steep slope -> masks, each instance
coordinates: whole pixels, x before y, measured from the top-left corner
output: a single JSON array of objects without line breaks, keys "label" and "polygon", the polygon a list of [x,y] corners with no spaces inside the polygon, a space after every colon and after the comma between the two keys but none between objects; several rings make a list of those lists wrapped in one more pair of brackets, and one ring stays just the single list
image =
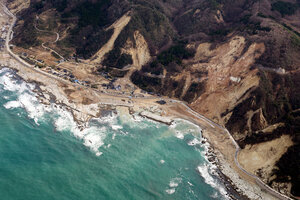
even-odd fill
[{"label": "steep slope", "polygon": [[[263,163],[252,166],[245,164],[245,168],[260,176],[271,186],[289,195],[300,196],[299,155],[300,110],[300,4],[300,0],[146,0],[76,0],[31,0],[29,6],[18,13],[19,20],[15,30],[14,44],[25,49],[31,48],[38,49],[41,43],[47,41],[47,36],[38,32],[33,28],[38,14],[40,20],[38,22],[41,27],[61,34],[63,38],[51,47],[69,59],[74,56],[95,67],[94,73],[104,72],[125,82],[131,80],[135,85],[148,92],[180,99],[188,102],[192,108],[226,127],[233,135],[235,139],[243,148],[241,156],[246,163],[252,159],[246,160],[249,155],[256,155],[262,149],[266,152],[258,157],[263,158],[267,155],[273,155],[273,160],[266,165]],[[20,2],[11,0],[11,8],[21,6]],[[285,143],[276,153],[272,150]],[[274,145],[274,148],[264,148],[265,145]]]}]

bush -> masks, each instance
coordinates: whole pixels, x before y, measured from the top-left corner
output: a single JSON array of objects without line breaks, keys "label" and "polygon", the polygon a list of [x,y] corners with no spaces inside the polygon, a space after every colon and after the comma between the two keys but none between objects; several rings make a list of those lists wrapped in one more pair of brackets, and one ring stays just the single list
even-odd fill
[{"label": "bush", "polygon": [[161,87],[162,83],[160,78],[154,78],[146,76],[143,76],[142,72],[138,71],[135,71],[131,76],[131,80],[134,84],[139,86],[142,89],[146,91],[152,92],[157,90]]},{"label": "bush", "polygon": [[71,13],[76,15],[79,16],[79,21],[78,23],[79,27],[84,27],[89,25],[98,26],[103,26],[109,23],[109,21],[107,15],[107,11],[104,10],[111,4],[110,0],[100,0],[102,1],[98,1],[95,3],[89,2],[87,1],[80,4],[73,10],[72,9]]},{"label": "bush", "polygon": [[118,60],[117,65],[118,66],[122,68],[125,66],[133,64],[133,61],[131,55],[127,54],[122,54]]},{"label": "bush", "polygon": [[185,45],[181,43],[181,44],[176,45],[163,52],[157,56],[157,61],[163,65],[166,66],[172,62],[177,62],[175,63],[180,64],[182,63],[182,59],[186,59],[191,57],[194,56],[195,52],[192,51],[185,48]]},{"label": "bush", "polygon": [[127,65],[132,64],[133,62],[131,55],[127,54],[121,54],[121,52],[119,48],[114,48],[114,49],[110,51],[110,52],[106,54],[106,58],[103,61],[103,65],[107,66],[108,67],[118,68],[121,69]]},{"label": "bush", "polygon": [[272,4],[272,10],[275,10],[281,13],[282,16],[289,15],[293,15],[296,11],[298,7],[297,4],[295,4],[288,2],[278,1]]}]

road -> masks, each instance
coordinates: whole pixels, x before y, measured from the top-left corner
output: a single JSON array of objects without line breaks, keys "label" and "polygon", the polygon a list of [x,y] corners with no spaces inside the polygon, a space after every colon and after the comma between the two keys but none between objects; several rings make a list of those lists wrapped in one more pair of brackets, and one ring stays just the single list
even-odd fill
[{"label": "road", "polygon": [[[60,36],[59,33],[55,32],[48,31],[46,30],[42,30],[37,27],[36,23],[35,22],[34,26],[36,30],[40,32],[51,33],[56,34],[56,38],[55,41],[54,41],[50,43],[55,43],[59,40]],[[45,49],[55,53],[62,59],[64,59],[64,57],[58,53],[58,52],[54,50],[49,47],[45,46],[46,41],[45,43],[44,41],[41,46]],[[37,15],[36,17],[37,21],[39,19]]]},{"label": "road", "polygon": [[[255,179],[257,184],[264,190],[266,191],[273,196],[282,200],[292,200],[292,199],[278,192],[264,183],[256,176],[255,175],[248,172],[242,167],[240,165],[238,161],[237,156],[240,150],[239,146],[230,133],[227,129],[220,125],[203,116],[192,109],[184,102],[177,100],[167,98],[168,101],[178,103],[184,106],[189,113],[200,119],[205,121],[213,128],[217,127],[222,129],[230,137],[232,142],[236,148],[234,158],[236,166],[246,175],[251,177]],[[35,68],[31,65],[27,63],[17,55],[12,52],[9,47],[9,42],[11,39],[12,30],[16,22],[17,18],[8,10],[6,6],[1,3],[3,7],[5,13],[9,16],[13,18],[13,20],[9,28],[8,33],[6,37],[6,42],[5,42],[8,53],[15,59],[26,67],[31,69],[38,73],[42,74],[50,78],[53,78],[58,81],[67,84],[72,84],[70,82],[43,71]],[[120,95],[108,94],[106,93],[104,94],[100,91],[94,89],[94,91],[95,91],[107,96],[114,97],[128,98],[128,96]],[[157,97],[131,97],[134,99],[161,99],[163,98]],[[91,89],[85,86],[79,85],[78,85],[78,87]]]}]

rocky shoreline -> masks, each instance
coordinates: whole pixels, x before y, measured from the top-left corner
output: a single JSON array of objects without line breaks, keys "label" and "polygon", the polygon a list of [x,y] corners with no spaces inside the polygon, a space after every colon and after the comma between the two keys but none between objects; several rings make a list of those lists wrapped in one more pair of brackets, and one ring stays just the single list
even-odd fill
[{"label": "rocky shoreline", "polygon": [[[80,130],[83,130],[91,119],[101,117],[101,112],[105,110],[115,110],[116,112],[118,106],[106,104],[105,105],[97,106],[98,110],[94,110],[93,115],[88,115],[85,113],[80,114],[82,107],[77,105],[77,106],[71,101],[62,101],[65,97],[58,96],[54,94],[46,88],[44,84],[38,81],[30,79],[25,79],[22,75],[18,73],[18,69],[8,66],[8,68],[15,70],[16,76],[28,83],[32,83],[36,86],[34,91],[37,95],[40,102],[46,105],[52,104],[52,102],[56,106],[64,109],[71,113],[75,122]],[[212,144],[208,142],[209,140],[202,135],[204,144],[205,143],[209,146],[206,155],[209,162],[213,165],[217,165],[217,175],[226,187],[228,194],[231,199],[260,199],[255,196],[247,193],[247,183],[242,181],[234,180],[232,178],[236,172],[228,170],[231,166],[224,160],[220,159],[220,153],[216,152],[216,151]],[[146,107],[139,107],[139,109],[130,107],[126,107],[128,110],[128,114],[138,114],[141,116],[149,118],[149,119],[170,125],[175,117],[153,117],[154,113],[149,112],[149,109],[144,110]],[[191,122],[195,124],[194,120],[188,120]],[[200,125],[196,123],[197,124],[200,128]]]}]

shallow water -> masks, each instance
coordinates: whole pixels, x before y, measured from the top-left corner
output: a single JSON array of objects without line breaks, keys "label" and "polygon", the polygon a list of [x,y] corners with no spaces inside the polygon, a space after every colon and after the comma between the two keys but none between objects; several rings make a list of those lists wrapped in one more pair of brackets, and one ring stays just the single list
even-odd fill
[{"label": "shallow water", "polygon": [[143,199],[227,199],[226,192],[223,185],[215,173],[216,167],[210,164],[204,156],[207,149],[201,142],[201,128],[182,120],[178,120],[170,126],[154,122],[137,116],[133,117],[114,115],[92,120],[87,129],[81,131],[77,129],[70,113],[61,108],[57,108],[53,105],[47,106],[40,103],[32,91],[35,86],[24,82],[16,77],[12,71],[7,69],[0,69],[0,189],[1,199],[28,199],[32,200],[53,199]]}]

